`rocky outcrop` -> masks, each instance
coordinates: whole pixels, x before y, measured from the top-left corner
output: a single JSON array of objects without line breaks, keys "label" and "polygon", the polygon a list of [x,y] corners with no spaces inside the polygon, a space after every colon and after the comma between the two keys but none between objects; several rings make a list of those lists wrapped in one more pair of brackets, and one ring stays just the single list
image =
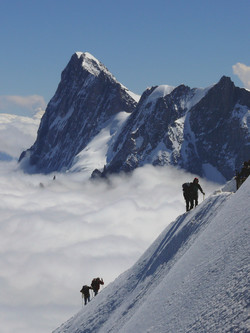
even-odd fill
[{"label": "rocky outcrop", "polygon": [[[194,170],[199,174],[204,174],[204,164],[209,164],[213,166],[228,180],[232,178],[235,174],[235,169],[240,169],[242,162],[250,158],[250,92],[246,90],[235,87],[232,81],[227,77],[222,77],[218,84],[211,88],[203,99],[192,108],[189,119],[190,127],[195,136],[195,149],[190,150],[188,156],[189,163],[188,170]],[[188,138],[184,136],[184,141]]]}]

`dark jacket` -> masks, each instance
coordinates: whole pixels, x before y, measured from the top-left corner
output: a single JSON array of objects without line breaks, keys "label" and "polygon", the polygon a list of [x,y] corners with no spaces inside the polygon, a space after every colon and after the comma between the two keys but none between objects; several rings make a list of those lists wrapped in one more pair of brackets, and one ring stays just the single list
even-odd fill
[{"label": "dark jacket", "polygon": [[98,291],[100,289],[100,285],[104,285],[104,283],[102,279],[98,278],[94,278],[92,281],[91,285],[93,290],[96,291]]},{"label": "dark jacket", "polygon": [[204,194],[203,190],[199,184],[195,182],[190,182],[192,183],[187,183],[183,184],[183,193],[185,198],[189,199],[198,197],[198,190],[199,190]]},{"label": "dark jacket", "polygon": [[93,289],[93,288],[86,285],[84,285],[80,291],[84,296],[85,297],[89,297],[90,295],[90,294],[89,290],[92,289]]},{"label": "dark jacket", "polygon": [[199,184],[194,182],[192,184],[191,182],[190,191],[192,196],[197,197],[198,195],[198,190],[200,190],[200,192],[204,194],[203,190]]}]

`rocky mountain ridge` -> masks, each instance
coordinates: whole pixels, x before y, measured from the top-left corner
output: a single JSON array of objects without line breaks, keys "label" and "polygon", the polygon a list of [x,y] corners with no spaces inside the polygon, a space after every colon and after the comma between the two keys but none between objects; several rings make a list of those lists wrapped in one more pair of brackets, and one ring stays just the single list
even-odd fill
[{"label": "rocky mountain ridge", "polygon": [[244,89],[236,88],[229,77],[222,77],[218,83],[206,89],[192,89],[186,86],[182,85],[170,90],[165,94],[159,93],[164,87],[155,87],[148,90],[143,94],[140,101],[111,149],[113,150],[113,159],[108,164],[105,172],[129,171],[146,163],[157,165],[164,165],[169,164],[177,166],[199,175],[204,175],[210,178],[215,177],[219,180],[224,178],[228,180],[234,175],[235,169],[239,168],[243,160],[248,159],[250,155],[250,137],[249,133],[250,115],[250,93]]},{"label": "rocky mountain ridge", "polygon": [[[78,162],[82,152],[88,150],[90,145],[114,120],[122,112],[128,114],[116,129],[116,135],[110,130],[109,137],[105,142],[106,147],[104,164],[106,168],[94,167],[100,169],[97,173],[103,176],[109,173],[116,173],[122,171],[128,172],[146,164],[161,165],[170,164],[213,180],[223,182],[231,178],[244,161],[250,157],[250,92],[244,89],[235,87],[230,78],[224,76],[216,85],[203,89],[191,88],[184,85],[174,87],[163,85],[146,89],[138,102],[134,94],[118,82],[105,66],[90,54],[77,52],[72,57],[69,63],[62,73],[61,81],[55,94],[51,100],[41,121],[36,141],[31,148],[21,154],[20,159],[25,167],[32,166],[34,172],[41,172],[64,171],[74,168],[74,163]],[[82,163],[82,170],[86,162],[86,158]]]}]

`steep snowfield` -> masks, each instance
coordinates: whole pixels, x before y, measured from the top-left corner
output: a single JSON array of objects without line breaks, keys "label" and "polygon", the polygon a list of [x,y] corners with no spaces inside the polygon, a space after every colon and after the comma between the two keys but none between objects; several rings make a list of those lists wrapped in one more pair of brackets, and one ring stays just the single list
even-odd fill
[{"label": "steep snowfield", "polygon": [[110,332],[131,333],[202,332],[247,332],[250,328],[247,306],[249,302],[248,280],[249,272],[249,230],[250,212],[249,208],[250,188],[250,179],[248,179],[236,193],[221,191],[215,193],[193,210],[178,217],[173,223],[168,226],[137,262],[134,266],[118,277],[114,282],[110,284],[86,306],[77,314],[60,327],[53,333],[89,333],[94,332],[105,333]]},{"label": "steep snowfield", "polygon": [[126,121],[130,113],[120,112],[112,118],[100,132],[90,142],[75,158],[73,162],[73,165],[70,170],[72,172],[84,170],[85,177],[90,177],[94,169],[98,168],[102,169],[106,163],[106,161],[112,158],[108,153],[108,148],[116,138],[120,132],[123,125]]}]

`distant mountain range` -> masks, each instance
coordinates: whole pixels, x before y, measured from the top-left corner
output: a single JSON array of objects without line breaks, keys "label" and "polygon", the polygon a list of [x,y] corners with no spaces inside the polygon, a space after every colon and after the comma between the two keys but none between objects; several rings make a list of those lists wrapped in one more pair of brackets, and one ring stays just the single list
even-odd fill
[{"label": "distant mountain range", "polygon": [[101,176],[122,171],[128,172],[146,164],[159,165],[173,165],[209,179],[222,182],[230,179],[241,166],[244,161],[250,159],[250,92],[234,85],[230,78],[223,76],[217,84],[204,89],[193,88],[183,85],[176,87],[164,85],[148,88],[139,98],[116,80],[106,67],[90,54],[77,52],[73,55],[62,73],[61,81],[42,118],[35,143],[27,150],[22,153],[19,159],[25,169],[34,172],[50,173],[55,171],[84,170]]}]

